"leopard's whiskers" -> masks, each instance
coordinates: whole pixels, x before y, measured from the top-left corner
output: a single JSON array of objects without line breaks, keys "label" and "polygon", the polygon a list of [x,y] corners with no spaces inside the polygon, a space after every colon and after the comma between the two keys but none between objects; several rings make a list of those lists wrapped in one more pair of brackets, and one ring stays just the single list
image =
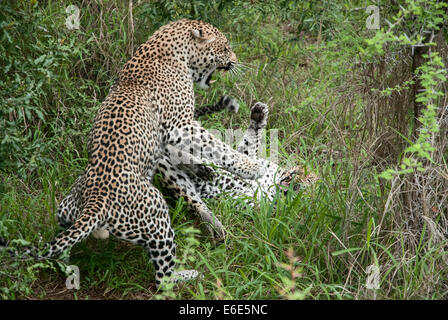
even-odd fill
[{"label": "leopard's whiskers", "polygon": [[244,74],[247,69],[242,68],[240,64],[239,63],[234,65],[234,69],[235,73],[236,73],[240,75]]},{"label": "leopard's whiskers", "polygon": [[245,69],[251,69],[254,67],[241,62],[238,62],[238,67]]}]

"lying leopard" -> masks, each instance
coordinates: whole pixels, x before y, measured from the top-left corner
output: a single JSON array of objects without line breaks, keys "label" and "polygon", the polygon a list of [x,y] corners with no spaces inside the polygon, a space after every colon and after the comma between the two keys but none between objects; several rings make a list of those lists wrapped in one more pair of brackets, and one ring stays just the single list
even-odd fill
[{"label": "lying leopard", "polygon": [[[224,227],[207,206],[202,199],[214,198],[224,193],[253,200],[260,199],[262,195],[271,202],[274,198],[279,186],[280,190],[287,191],[291,185],[295,191],[302,187],[309,186],[317,181],[318,177],[313,172],[305,172],[303,167],[297,166],[287,169],[281,168],[274,162],[264,159],[259,159],[266,169],[266,173],[256,180],[243,179],[225,170],[219,168],[205,167],[200,164],[189,164],[189,155],[177,149],[173,149],[166,151],[158,163],[156,172],[160,173],[161,180],[164,187],[173,191],[176,197],[184,197],[187,203],[205,224],[216,241],[224,240],[225,234]],[[252,106],[249,126],[237,148],[238,152],[245,154],[252,158],[256,158],[262,142],[262,131],[266,127],[269,109],[266,104],[258,102]],[[195,110],[195,116],[210,114],[225,109],[234,112],[238,112],[238,104],[232,98],[224,96],[217,105]]]},{"label": "lying leopard", "polygon": [[197,150],[203,150],[198,161],[210,161],[245,179],[254,179],[264,174],[264,168],[258,161],[238,152],[214,137],[194,120],[194,82],[206,90],[212,82],[212,75],[218,69],[226,71],[234,69],[237,64],[237,59],[224,35],[212,25],[204,22],[184,19],[161,27],[143,44],[136,51],[134,55],[124,66],[109,93],[99,108],[88,139],[88,163],[84,172],[75,182],[69,195],[63,199],[57,211],[58,223],[67,229],[56,236],[54,240],[46,244],[42,254],[37,253],[35,248],[26,248],[26,253],[39,259],[53,257],[67,250],[97,230],[100,234],[105,230],[118,238],[144,247],[155,268],[155,282],[158,287],[165,277],[174,282],[196,278],[199,272],[193,270],[174,272],[175,242],[167,205],[160,191],[153,186],[149,177],[153,177],[166,148],[180,148],[186,144]]}]

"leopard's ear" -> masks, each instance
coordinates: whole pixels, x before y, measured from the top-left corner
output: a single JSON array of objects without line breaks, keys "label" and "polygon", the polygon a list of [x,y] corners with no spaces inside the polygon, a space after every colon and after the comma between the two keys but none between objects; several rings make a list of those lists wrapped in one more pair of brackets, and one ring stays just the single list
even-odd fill
[{"label": "leopard's ear", "polygon": [[203,37],[202,30],[193,29],[190,31],[194,39],[200,43],[201,44],[205,44],[213,42],[215,39],[216,38],[212,35],[204,36]]}]

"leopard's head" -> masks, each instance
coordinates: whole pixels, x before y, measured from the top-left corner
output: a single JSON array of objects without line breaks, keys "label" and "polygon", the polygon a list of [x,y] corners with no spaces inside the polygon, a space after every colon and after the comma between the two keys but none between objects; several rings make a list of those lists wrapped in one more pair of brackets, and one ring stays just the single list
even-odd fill
[{"label": "leopard's head", "polygon": [[194,81],[202,88],[209,88],[210,84],[214,82],[212,78],[213,73],[218,70],[230,71],[234,69],[238,62],[236,55],[232,50],[226,37],[218,31],[214,33],[211,32],[207,32],[207,28],[202,28],[198,29],[192,29],[191,33],[196,49],[196,55],[194,55],[190,61],[190,68],[191,68]]},{"label": "leopard's head", "polygon": [[294,191],[298,191],[303,188],[308,187],[314,184],[319,178],[315,173],[311,172],[305,172],[304,168],[300,166],[296,166],[284,171],[278,178],[278,184],[284,191],[288,190],[291,185]]},{"label": "leopard's head", "polygon": [[184,19],[175,23],[183,26],[183,31],[187,38],[187,54],[186,58],[188,67],[194,82],[198,84],[201,88],[207,89],[213,83],[212,76],[216,70],[233,71],[237,65],[238,61],[236,56],[232,49],[226,36],[213,26],[203,21],[191,20]]},{"label": "leopard's head", "polygon": [[237,58],[224,34],[220,32],[217,28],[205,22],[197,20],[182,19],[182,20],[175,21],[161,27],[143,44],[139,47],[133,57],[124,67],[123,76],[129,77],[133,75],[141,76],[142,70],[146,62],[150,62],[148,68],[151,68],[152,61],[159,61],[168,66],[167,72],[183,72],[202,88],[207,89],[213,81],[212,76],[216,70],[231,71],[236,71],[238,62]]}]

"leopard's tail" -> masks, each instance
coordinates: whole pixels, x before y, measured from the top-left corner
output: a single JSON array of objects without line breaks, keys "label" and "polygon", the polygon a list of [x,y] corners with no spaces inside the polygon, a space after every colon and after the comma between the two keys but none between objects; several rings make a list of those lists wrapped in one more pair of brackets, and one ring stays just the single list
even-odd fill
[{"label": "leopard's tail", "polygon": [[[95,207],[86,207],[74,223],[66,230],[59,233],[52,241],[45,244],[43,249],[39,250],[33,246],[24,246],[17,248],[10,248],[13,250],[9,250],[11,255],[23,258],[46,259],[54,257],[69,249],[77,243],[83,240],[89,236],[91,232],[95,230],[102,221],[101,217],[103,209],[101,206],[95,205]],[[9,248],[9,243],[5,238],[0,238],[0,250]]]}]

